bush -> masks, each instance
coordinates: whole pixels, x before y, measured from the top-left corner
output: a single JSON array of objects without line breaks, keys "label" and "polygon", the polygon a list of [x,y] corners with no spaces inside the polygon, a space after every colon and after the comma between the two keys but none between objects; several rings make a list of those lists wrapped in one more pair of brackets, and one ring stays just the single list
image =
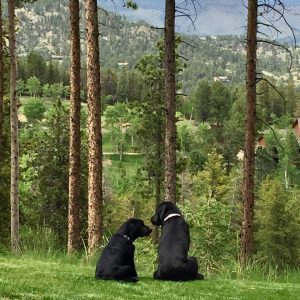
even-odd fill
[{"label": "bush", "polygon": [[37,226],[35,227],[22,226],[20,234],[21,242],[21,250],[24,252],[32,252],[36,254],[53,254],[59,250],[59,240],[57,234],[50,228]]},{"label": "bush", "polygon": [[232,207],[228,204],[217,200],[213,198],[202,197],[195,203],[187,201],[180,207],[184,214],[190,226],[191,242],[191,255],[197,256],[200,267],[200,270],[209,273],[220,267],[218,266],[225,264],[229,261],[234,260],[238,251],[237,242],[237,234],[232,226],[231,221]]},{"label": "bush", "polygon": [[33,123],[39,120],[42,120],[44,116],[44,114],[46,110],[45,106],[42,102],[41,99],[31,99],[24,103],[24,113],[29,123]]},{"label": "bush", "polygon": [[300,214],[299,191],[295,190],[286,190],[284,184],[277,178],[273,179],[267,178],[262,184],[259,193],[260,196],[257,202],[256,215],[256,232],[255,236],[256,240],[256,246],[257,254],[268,262],[274,263],[280,267],[293,266],[300,266]]}]

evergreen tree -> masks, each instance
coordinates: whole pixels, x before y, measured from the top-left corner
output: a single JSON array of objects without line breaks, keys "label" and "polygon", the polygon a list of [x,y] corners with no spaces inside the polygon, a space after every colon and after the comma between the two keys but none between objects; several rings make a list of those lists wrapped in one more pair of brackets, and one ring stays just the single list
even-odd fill
[{"label": "evergreen tree", "polygon": [[35,97],[39,95],[41,91],[41,84],[39,80],[36,76],[31,76],[28,80],[27,78],[26,86],[31,96]]},{"label": "evergreen tree", "polygon": [[13,252],[19,252],[20,248],[19,242],[19,145],[18,122],[18,112],[17,93],[17,89],[16,48],[16,40],[15,33],[16,29],[15,24],[15,0],[9,0],[8,3],[9,27],[9,47],[10,69],[10,107],[11,135],[11,190],[10,194],[11,204],[11,248]]},{"label": "evergreen tree", "polygon": [[3,41],[3,32],[2,13],[2,4],[0,0],[0,154],[3,147],[3,131],[4,113],[4,68]]},{"label": "evergreen tree", "polygon": [[176,203],[176,82],[175,75],[176,71],[175,52],[175,0],[165,0],[165,12],[164,53],[165,84],[166,117],[165,148],[165,200]]},{"label": "evergreen tree", "polygon": [[258,7],[257,0],[248,0],[248,11],[247,38],[247,78],[246,82],[247,86],[247,92],[245,132],[244,157],[244,168],[243,191],[243,201],[244,205],[243,210],[243,221],[241,231],[241,251],[240,256],[242,264],[244,265],[250,257],[252,253],[253,243],[253,224],[254,202],[254,177],[255,155],[255,134],[256,112],[256,72],[257,38],[257,11]]},{"label": "evergreen tree", "polygon": [[79,247],[80,239],[80,230],[79,226],[80,222],[79,211],[80,181],[80,150],[81,146],[80,133],[80,111],[81,107],[80,100],[80,42],[79,19],[79,0],[70,0],[69,4],[70,8],[71,47],[71,70],[70,78],[71,94],[70,101],[71,105],[70,112],[70,143],[69,150],[70,154],[69,173],[69,199],[68,222],[68,253],[71,253]]},{"label": "evergreen tree", "polygon": [[89,166],[88,189],[88,197],[89,201],[88,208],[88,249],[89,253],[94,252],[100,243],[102,235],[102,157],[101,114],[100,96],[101,94],[100,85],[99,44],[98,40],[99,34],[97,18],[98,13],[97,2],[96,0],[87,0],[85,3],[86,18],[87,42],[87,91],[88,113],[89,148],[89,158],[88,162]]},{"label": "evergreen tree", "polygon": [[300,239],[299,228],[300,230],[299,207],[299,201],[295,201],[297,193],[289,192],[284,188],[283,182],[276,178],[275,179],[267,178],[262,184],[259,192],[260,196],[257,204],[256,213],[257,219],[256,223],[257,229],[256,236],[256,252],[262,257],[282,268],[286,267],[287,265],[294,266],[299,266],[300,262],[299,247]]},{"label": "evergreen tree", "polygon": [[165,124],[164,99],[164,91],[163,68],[162,69],[163,57],[160,55],[146,55],[138,63],[137,68],[141,73],[141,79],[143,83],[143,93],[142,97],[143,101],[137,103],[137,108],[139,112],[140,120],[140,127],[137,133],[141,142],[138,145],[140,151],[144,154],[145,162],[145,169],[150,180],[154,182],[155,205],[157,206],[161,201],[163,197],[162,184],[164,176],[163,172],[164,168],[164,133],[163,129]]},{"label": "evergreen tree", "polygon": [[37,77],[43,84],[45,82],[46,66],[46,64],[42,56],[34,52],[30,52],[27,56],[27,60],[26,77],[28,78],[33,76]]}]

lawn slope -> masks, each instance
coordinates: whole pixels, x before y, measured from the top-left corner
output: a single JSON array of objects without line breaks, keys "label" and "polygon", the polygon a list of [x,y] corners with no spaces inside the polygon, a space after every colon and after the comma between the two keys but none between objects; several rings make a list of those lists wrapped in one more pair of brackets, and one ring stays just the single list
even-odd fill
[{"label": "lawn slope", "polygon": [[143,270],[139,282],[134,284],[113,282],[109,281],[98,281],[94,279],[94,269],[93,265],[79,262],[72,263],[56,260],[49,261],[30,258],[24,258],[0,257],[0,299],[99,299],[103,300],[108,299],[162,299],[166,300],[203,299],[262,299],[264,300],[289,299],[293,300],[300,299],[300,282],[298,283],[246,280],[237,280],[221,279],[218,277],[203,281],[199,281],[183,283],[165,282],[155,281],[150,276],[145,276]]}]

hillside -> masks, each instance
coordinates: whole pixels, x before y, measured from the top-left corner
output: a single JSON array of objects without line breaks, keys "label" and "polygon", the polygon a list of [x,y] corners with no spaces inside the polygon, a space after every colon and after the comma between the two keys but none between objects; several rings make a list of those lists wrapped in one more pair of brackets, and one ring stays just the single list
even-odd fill
[{"label": "hillside", "polygon": [[[40,53],[48,60],[52,59],[61,61],[68,60],[69,48],[66,43],[69,37],[69,24],[68,1],[64,0],[54,1],[40,0],[32,4],[28,4],[16,12],[20,22],[20,27],[18,33],[18,47],[19,55],[23,56],[32,51]],[[244,78],[245,61],[244,57],[245,51],[242,42],[243,38],[238,36],[198,36],[184,35],[183,39],[194,47],[181,43],[180,54],[188,59],[187,69],[183,72],[182,77],[184,84],[184,91],[188,91],[199,79],[212,79],[217,76],[225,76],[233,83],[243,82]],[[102,66],[107,67],[117,68],[119,63],[124,63],[132,68],[144,54],[154,51],[156,43],[161,37],[162,32],[151,28],[149,24],[142,22],[130,22],[125,17],[112,13],[107,14],[99,10],[101,58]],[[273,49],[269,44],[259,48],[259,52],[262,59],[260,66],[261,71],[265,71],[272,74],[276,79],[283,75],[287,78],[288,61],[288,54],[282,49]],[[300,52],[299,47],[294,53],[293,77],[297,85],[300,85],[300,69],[299,64]],[[81,21],[84,20],[83,0],[81,2]],[[82,41],[84,38],[84,25],[82,21],[81,27]],[[83,55],[85,52],[84,41],[82,45]]]},{"label": "hillside", "polygon": [[[136,253],[137,271],[140,275],[140,281],[136,283],[128,283],[112,281],[98,281],[94,279],[94,269],[95,263],[86,263],[86,258],[81,260],[69,257],[69,261],[59,257],[46,260],[23,256],[19,258],[0,256],[0,299],[55,299],[59,300],[76,299],[99,299],[103,300],[110,299],[138,299],[157,300],[162,299],[166,300],[199,299],[205,300],[210,299],[234,299],[249,300],[270,299],[274,300],[281,299],[290,300],[299,299],[299,275],[291,273],[278,279],[273,277],[266,279],[261,278],[257,275],[247,276],[247,279],[239,278],[232,278],[229,272],[203,281],[181,282],[181,283],[152,280],[153,264],[151,259],[143,257],[145,250],[138,247]],[[232,277],[237,273],[232,270]]]}]

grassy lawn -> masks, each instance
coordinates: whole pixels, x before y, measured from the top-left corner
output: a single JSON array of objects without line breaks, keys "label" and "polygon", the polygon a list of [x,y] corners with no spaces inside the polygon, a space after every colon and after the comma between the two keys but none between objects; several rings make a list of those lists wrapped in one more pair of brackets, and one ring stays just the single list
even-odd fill
[{"label": "grassy lawn", "polygon": [[203,281],[188,282],[184,283],[154,281],[151,276],[150,270],[147,270],[142,266],[137,265],[137,270],[140,275],[140,281],[137,283],[122,283],[110,281],[98,281],[94,279],[94,263],[88,263],[78,260],[69,261],[65,259],[35,259],[31,257],[23,257],[17,258],[9,256],[0,256],[0,299],[114,299],[168,299],[172,300],[193,299],[261,299],[265,300],[288,299],[295,300],[300,299],[300,275],[290,281],[286,279],[273,281],[269,280],[249,279],[245,280],[231,279],[223,279],[217,276]]}]

